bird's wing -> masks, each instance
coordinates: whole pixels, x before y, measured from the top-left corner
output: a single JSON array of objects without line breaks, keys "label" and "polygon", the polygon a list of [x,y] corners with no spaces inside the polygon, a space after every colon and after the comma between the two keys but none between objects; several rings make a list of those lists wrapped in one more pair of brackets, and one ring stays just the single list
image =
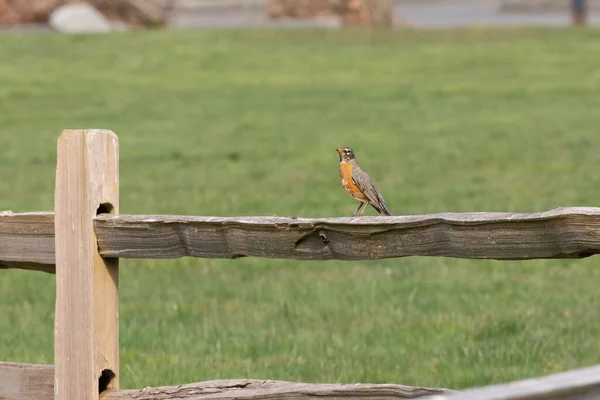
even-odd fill
[{"label": "bird's wing", "polygon": [[359,166],[354,166],[352,173],[352,177],[354,182],[358,187],[365,195],[369,201],[369,202],[375,209],[381,213],[389,214],[384,200],[373,181],[371,179],[366,172],[362,170]]}]

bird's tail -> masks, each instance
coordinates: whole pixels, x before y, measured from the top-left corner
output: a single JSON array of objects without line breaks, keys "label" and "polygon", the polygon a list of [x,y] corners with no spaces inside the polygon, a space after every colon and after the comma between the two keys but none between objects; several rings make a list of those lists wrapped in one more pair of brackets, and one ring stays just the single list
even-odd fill
[{"label": "bird's tail", "polygon": [[386,204],[382,201],[380,204],[376,204],[370,203],[373,208],[378,212],[384,214],[388,216],[392,216],[392,215],[387,208]]}]

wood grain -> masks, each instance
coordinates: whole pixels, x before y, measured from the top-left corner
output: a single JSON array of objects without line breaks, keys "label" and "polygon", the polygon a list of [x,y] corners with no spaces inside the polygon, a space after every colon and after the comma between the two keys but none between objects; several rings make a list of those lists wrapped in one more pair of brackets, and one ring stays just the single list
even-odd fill
[{"label": "wood grain", "polygon": [[98,252],[97,239],[94,231],[93,220],[102,205],[108,210],[118,213],[118,141],[116,135],[110,131],[100,130],[68,130],[63,132],[58,141],[55,205],[56,291],[55,336],[55,398],[63,400],[96,400],[106,384],[118,389],[118,368],[119,362],[118,339],[118,259],[103,259]]},{"label": "wood grain", "polygon": [[319,399],[340,400],[351,398],[374,400],[409,399],[418,398],[435,394],[441,394],[450,392],[443,389],[415,387],[391,384],[316,384],[263,380],[235,379],[237,380],[225,380],[211,381],[181,385],[174,387],[162,387],[131,390],[120,390],[103,396],[101,400],[165,400],[169,399],[188,400],[294,400]]},{"label": "wood grain", "polygon": [[[120,390],[111,389],[106,391],[99,398],[103,400],[164,400],[168,399],[189,400],[203,400],[252,399],[256,400],[271,399],[293,400],[324,399],[342,399],[353,398],[381,400],[416,398],[436,394],[452,393],[445,389],[415,387],[391,384],[313,384],[266,380],[237,379],[233,380],[221,380],[151,388]],[[51,400],[53,396],[53,386],[54,366],[8,363],[0,363],[0,400]]]},{"label": "wood grain", "polygon": [[459,393],[438,395],[425,398],[429,400],[560,400],[595,400],[600,399],[600,364],[595,366],[524,380],[503,384],[471,389]]},{"label": "wood grain", "polygon": [[[94,224],[101,255],[105,257],[138,258],[176,258],[185,256],[211,258],[235,258],[247,256],[269,258],[284,258],[304,260],[359,260],[411,256],[440,256],[464,258],[505,260],[545,258],[581,258],[600,253],[600,208],[582,207],[569,207],[533,214],[495,213],[449,213],[408,216],[312,219],[280,217],[210,217],[151,215],[105,215],[96,217]],[[0,267],[35,269],[52,272],[54,260],[49,232],[53,227],[53,213],[0,215]]]},{"label": "wood grain", "polygon": [[[287,400],[306,399],[345,399],[349,398],[372,399],[388,399],[421,398],[429,400],[556,400],[590,400],[600,398],[600,365],[524,380],[461,391],[453,391],[448,389],[415,387],[391,384],[317,384],[262,380],[243,379],[211,381],[172,386],[139,389],[117,390],[108,390],[100,396],[101,400],[164,400],[168,399],[191,400],[256,400],[279,399]],[[45,365],[6,363],[0,363],[0,400],[52,400],[54,367]]]},{"label": "wood grain", "polygon": [[31,269],[54,273],[55,269],[54,214],[50,212],[40,213],[24,213],[16,214],[9,211],[1,211],[0,216],[0,268],[12,268]]},{"label": "wood grain", "polygon": [[53,399],[54,391],[54,366],[44,365],[13,363],[4,363],[0,362],[0,399],[5,400],[49,400]]},{"label": "wood grain", "polygon": [[236,258],[245,256],[307,260],[361,260],[411,256],[438,256],[480,259],[498,259],[503,260],[549,258],[580,258],[600,253],[600,208],[573,207],[532,214],[490,213],[438,214],[415,216],[370,217],[316,219],[273,217],[207,217],[152,215],[109,215],[96,217],[95,225],[100,251],[104,256],[127,258],[175,258],[188,256],[206,258]]}]

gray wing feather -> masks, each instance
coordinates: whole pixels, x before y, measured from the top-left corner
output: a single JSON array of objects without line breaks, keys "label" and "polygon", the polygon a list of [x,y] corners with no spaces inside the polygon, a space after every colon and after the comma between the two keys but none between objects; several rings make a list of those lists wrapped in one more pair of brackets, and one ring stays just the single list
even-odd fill
[{"label": "gray wing feather", "polygon": [[383,213],[387,215],[391,215],[388,210],[385,202],[383,198],[380,194],[375,184],[366,173],[358,166],[354,166],[352,173],[353,181],[358,187],[365,195],[369,201],[369,202],[378,212]]}]

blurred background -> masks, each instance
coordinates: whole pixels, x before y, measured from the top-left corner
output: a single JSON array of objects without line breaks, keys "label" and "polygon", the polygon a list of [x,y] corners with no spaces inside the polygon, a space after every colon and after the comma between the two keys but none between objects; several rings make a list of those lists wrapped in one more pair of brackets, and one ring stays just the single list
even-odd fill
[{"label": "blurred background", "polygon": [[[81,0],[0,0],[0,26],[5,29],[15,28],[19,30],[44,30],[53,27],[60,30],[60,26],[49,22],[51,13],[59,14],[56,10],[66,5],[88,4],[99,10],[116,31],[132,27],[155,26],[178,28],[320,27],[335,28],[354,26],[385,26],[408,27],[445,28],[472,26],[562,26],[570,24],[598,24],[600,4],[599,0],[92,0],[87,3]],[[88,16],[88,30],[98,29],[98,22],[91,24],[92,18]],[[72,9],[71,13],[77,13],[77,7],[64,7]],[[84,26],[85,20],[77,23]]]},{"label": "blurred background", "polygon": [[[597,30],[600,1],[303,0],[123,1],[0,0],[0,211],[52,211],[57,139],[64,128],[101,128],[114,130],[120,141],[121,212],[127,214],[177,214],[215,216],[268,215],[311,217],[349,217],[358,205],[344,193],[339,180],[337,147],[349,146],[377,184],[394,215],[484,211],[535,212],[565,206],[596,206],[600,197],[598,128],[600,124],[600,35]],[[166,385],[214,379],[249,378],[315,382],[368,382],[461,388],[509,381],[600,363],[600,335],[597,257],[579,260],[495,261],[416,257],[360,262],[236,259],[121,260],[120,291],[121,386],[125,388]],[[52,364],[53,357],[54,276],[13,270],[0,272],[0,360]]]}]

